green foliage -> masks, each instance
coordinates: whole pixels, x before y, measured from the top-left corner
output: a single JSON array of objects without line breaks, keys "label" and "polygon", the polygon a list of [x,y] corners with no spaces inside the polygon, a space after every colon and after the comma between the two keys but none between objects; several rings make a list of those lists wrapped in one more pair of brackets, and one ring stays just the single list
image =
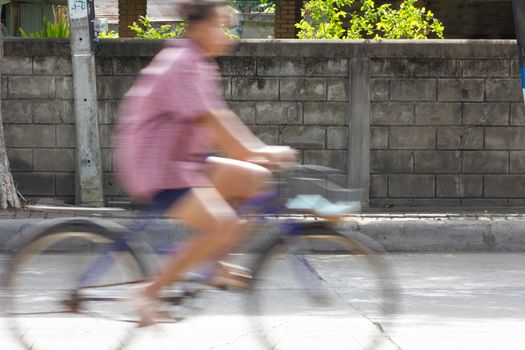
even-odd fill
[{"label": "green foliage", "polygon": [[425,39],[432,35],[439,38],[443,38],[444,26],[439,20],[435,18],[433,13],[423,7],[416,6],[418,0],[404,0],[398,9],[392,8],[392,4],[386,4],[376,7],[374,0],[309,0],[302,11],[303,20],[295,26],[300,29],[298,37],[304,39],[359,39],[363,38],[372,39]]},{"label": "green foliage", "polygon": [[118,38],[119,36],[120,35],[116,32],[114,31],[110,31],[106,33],[102,32],[98,34],[98,37],[101,38],[105,39],[114,38]]},{"label": "green foliage", "polygon": [[[184,22],[178,25],[173,30],[171,25],[162,25],[158,29],[153,27],[149,19],[146,17],[140,16],[139,21],[140,25],[134,22],[129,28],[136,33],[136,38],[155,39],[160,39],[179,38],[184,36],[186,28],[186,23]],[[232,39],[237,39],[240,37],[227,27],[223,27],[222,30],[224,34],[228,37]],[[104,36],[98,36],[101,38],[114,38],[118,37],[118,34],[114,32],[104,34]]]},{"label": "green foliage", "polygon": [[67,13],[67,8],[62,6],[58,6],[55,8],[53,8],[53,22],[49,21],[45,18],[43,18],[43,23],[42,30],[38,32],[33,32],[28,35],[23,28],[20,27],[19,30],[23,37],[40,38],[69,38],[69,21]]},{"label": "green foliage", "polygon": [[154,28],[150,22],[149,18],[143,16],[139,16],[139,25],[135,21],[129,28],[136,33],[136,38],[156,39],[177,38],[182,37],[185,31],[186,24],[184,22],[176,26],[174,30],[173,30],[171,25],[166,24],[159,27],[161,28]]}]

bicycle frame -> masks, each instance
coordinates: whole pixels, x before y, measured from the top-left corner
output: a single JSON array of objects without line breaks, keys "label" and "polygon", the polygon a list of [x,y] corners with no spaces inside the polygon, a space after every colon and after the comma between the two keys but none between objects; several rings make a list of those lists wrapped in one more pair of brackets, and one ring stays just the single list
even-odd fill
[{"label": "bicycle frame", "polygon": [[[115,238],[113,242],[106,245],[101,253],[81,274],[75,289],[91,288],[90,284],[109,269],[113,260],[111,253],[115,253],[126,251],[128,246],[127,242],[137,239],[140,234],[146,230],[154,218],[162,217],[162,212],[154,208],[150,207],[140,212],[137,218],[120,234]],[[255,217],[250,218],[257,224],[265,224],[268,220],[268,216],[280,214],[286,211],[286,207],[278,201],[279,195],[277,192],[269,192],[247,200],[237,210],[240,216],[255,215]],[[283,237],[293,235],[298,235],[302,232],[301,225],[293,220],[287,220],[279,225],[279,235]],[[170,247],[152,247],[155,253],[158,255],[180,249],[176,244]],[[209,279],[211,271],[202,275],[201,280]],[[309,271],[311,267],[305,265]]]}]

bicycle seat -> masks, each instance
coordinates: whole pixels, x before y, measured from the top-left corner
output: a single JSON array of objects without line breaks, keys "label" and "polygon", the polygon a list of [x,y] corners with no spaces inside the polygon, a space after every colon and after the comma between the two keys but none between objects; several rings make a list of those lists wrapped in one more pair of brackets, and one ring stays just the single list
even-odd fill
[{"label": "bicycle seat", "polygon": [[289,199],[285,205],[289,209],[293,210],[310,211],[320,216],[327,217],[339,216],[346,214],[359,212],[361,209],[361,204],[357,201],[344,201],[332,202],[320,195],[297,195],[296,197]]}]

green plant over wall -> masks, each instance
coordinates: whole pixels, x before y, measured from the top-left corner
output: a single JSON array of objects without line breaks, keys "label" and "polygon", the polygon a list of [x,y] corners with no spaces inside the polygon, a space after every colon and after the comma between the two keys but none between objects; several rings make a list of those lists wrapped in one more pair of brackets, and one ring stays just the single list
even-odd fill
[{"label": "green plant over wall", "polygon": [[423,39],[433,36],[443,39],[444,26],[434,15],[431,11],[426,9],[418,4],[418,0],[403,0],[398,9],[394,8],[388,3],[376,7],[375,0],[309,0],[302,10],[302,20],[296,26],[299,30],[298,37],[304,39]]},{"label": "green plant over wall", "polygon": [[23,28],[19,28],[20,32],[23,37],[40,38],[69,38],[69,20],[68,16],[67,7],[63,6],[58,6],[53,8],[53,20],[52,22],[48,20],[44,17],[42,21],[43,23],[42,30],[38,32],[33,32],[28,35]]},{"label": "green plant over wall", "polygon": [[184,22],[176,26],[174,30],[173,30],[171,25],[166,24],[162,25],[158,28],[154,28],[151,23],[148,17],[140,16],[139,19],[139,23],[135,22],[129,27],[132,31],[134,31],[137,38],[155,39],[178,38],[184,36],[185,28],[186,24]]},{"label": "green plant over wall", "polygon": [[117,32],[113,31],[108,31],[110,32],[100,32],[98,35],[99,38],[105,38],[103,39],[114,38],[118,38],[119,36]]},{"label": "green plant over wall", "polygon": [[[140,16],[139,19],[139,23],[135,22],[129,27],[132,31],[134,31],[137,38],[152,39],[161,39],[180,38],[184,36],[186,28],[186,22],[179,23],[175,28],[168,24],[162,25],[158,28],[153,27],[152,23],[148,17]],[[111,31],[107,33],[100,33],[98,38],[119,38],[118,33]],[[233,39],[239,38],[231,29],[224,27],[222,29],[226,36]]]}]

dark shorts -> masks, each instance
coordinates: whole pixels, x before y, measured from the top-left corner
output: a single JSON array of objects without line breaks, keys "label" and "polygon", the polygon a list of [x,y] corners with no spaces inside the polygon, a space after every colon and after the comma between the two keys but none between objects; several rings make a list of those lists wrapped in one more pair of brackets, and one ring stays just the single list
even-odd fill
[{"label": "dark shorts", "polygon": [[154,196],[153,201],[154,206],[158,210],[165,211],[169,209],[173,204],[187,193],[192,188],[188,188],[170,189],[164,190],[159,192]]}]

